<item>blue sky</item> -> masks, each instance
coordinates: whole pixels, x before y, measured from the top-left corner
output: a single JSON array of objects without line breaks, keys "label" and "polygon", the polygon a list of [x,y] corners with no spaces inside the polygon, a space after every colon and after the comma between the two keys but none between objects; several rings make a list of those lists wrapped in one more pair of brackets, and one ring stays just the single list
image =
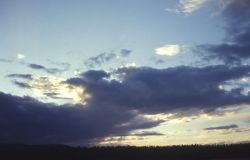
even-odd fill
[{"label": "blue sky", "polygon": [[[189,55],[184,58],[182,56],[177,58],[173,57],[168,58],[155,55],[155,49],[167,44],[194,45],[208,43],[215,43],[221,40],[223,34],[222,29],[217,26],[220,25],[218,18],[212,16],[211,12],[211,8],[207,7],[200,11],[189,15],[177,14],[166,11],[166,8],[176,7],[175,1],[139,1],[100,1],[76,1],[72,2],[66,1],[27,1],[2,1],[1,18],[2,23],[1,28],[1,37],[0,42],[2,45],[0,53],[2,59],[15,59],[17,54],[24,54],[26,63],[35,63],[53,66],[47,60],[70,63],[72,66],[69,75],[70,77],[74,69],[79,69],[84,70],[83,62],[90,57],[98,55],[104,52],[119,52],[123,48],[131,50],[133,54],[125,60],[116,60],[110,63],[106,68],[113,68],[117,67],[123,63],[135,63],[141,66],[148,66],[163,67],[190,64],[189,59],[195,58]],[[30,72],[28,68],[18,63],[12,63],[5,74],[10,74],[13,72]],[[167,63],[160,65],[155,65],[154,59],[165,58]],[[3,68],[9,64],[3,63]],[[215,32],[219,34],[212,34]]]},{"label": "blue sky", "polygon": [[[18,1],[2,1],[1,18],[2,24],[1,28],[2,42],[1,53],[3,58],[9,57],[13,57],[19,52],[25,54],[28,60],[39,61],[46,59],[57,59],[62,61],[66,59],[64,54],[71,52],[76,55],[77,60],[72,58],[72,62],[92,56],[104,52],[114,51],[123,48],[129,48],[135,52],[133,59],[139,61],[142,54],[146,58],[154,55],[154,49],[165,44],[185,44],[189,45],[218,42],[221,38],[223,34],[218,26],[218,19],[212,17],[208,7],[197,13],[185,16],[167,12],[165,8],[175,6],[174,1],[157,1],[157,3],[150,1],[107,1],[77,1],[73,2],[65,1],[26,1],[22,2]],[[217,35],[210,34],[218,31]]]},{"label": "blue sky", "polygon": [[[44,141],[44,143],[52,143],[82,144],[87,143],[110,144],[157,145],[203,143],[229,143],[249,140],[249,116],[250,118],[248,95],[249,90],[248,55],[249,49],[247,41],[249,34],[248,24],[242,25],[247,21],[249,3],[245,0],[222,0],[218,1],[212,0],[135,0],[105,0],[101,1],[91,0],[75,0],[71,1],[63,0],[26,0],[22,1],[14,0],[1,0],[0,5],[0,45],[0,65],[1,69],[0,78],[0,91],[14,99],[20,96],[20,104],[24,103],[23,96],[29,96],[39,101],[46,106],[50,103],[54,103],[51,107],[66,106],[84,107],[95,108],[88,110],[96,116],[101,112],[95,106],[104,103],[105,113],[109,114],[120,115],[120,113],[109,113],[110,107],[117,106],[117,110],[126,108],[123,121],[117,118],[113,123],[109,122],[106,124],[110,130],[103,135],[95,134],[80,138],[76,140],[70,137],[67,141],[63,139],[56,141]],[[130,94],[136,96],[143,93],[144,97],[130,99]],[[116,87],[112,85],[119,82],[120,92],[116,92]],[[125,129],[118,133],[114,128],[118,126]],[[123,84],[128,87],[135,85],[131,90],[124,90]],[[179,87],[186,83],[192,87],[183,86],[183,90]],[[99,77],[103,83],[107,86],[100,86]],[[148,104],[141,104],[140,100],[145,100]],[[152,136],[144,136],[141,141],[139,134]],[[198,138],[186,139],[190,135]],[[151,84],[159,89],[144,85]],[[210,91],[205,90],[206,86],[210,86]],[[121,97],[125,98],[130,102],[123,101]],[[84,131],[80,130],[78,132],[84,135]],[[98,122],[89,125],[97,126]],[[240,20],[234,24],[234,19]],[[120,95],[116,100],[114,95]],[[81,111],[85,116],[87,111]],[[225,129],[215,129],[220,126]],[[155,106],[155,110],[148,109]],[[214,136],[214,140],[207,138]],[[112,97],[107,97],[103,92]],[[4,99],[0,104],[5,104]],[[180,106],[179,101],[184,102]],[[143,105],[134,108],[139,104]],[[235,24],[240,24],[237,28]],[[202,80],[207,78],[207,82]],[[204,98],[204,102],[199,101]],[[68,115],[63,111],[63,115]],[[173,135],[178,135],[177,139]],[[238,137],[235,141],[233,137]],[[82,128],[86,127],[84,123]]]}]

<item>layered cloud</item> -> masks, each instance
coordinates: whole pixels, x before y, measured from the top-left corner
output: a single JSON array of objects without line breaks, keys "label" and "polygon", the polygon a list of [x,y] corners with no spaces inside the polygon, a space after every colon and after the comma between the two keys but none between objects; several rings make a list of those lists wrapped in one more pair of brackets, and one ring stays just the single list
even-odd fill
[{"label": "layered cloud", "polygon": [[219,126],[213,127],[204,128],[204,130],[225,130],[239,128],[238,125],[234,124],[230,124],[232,125]]},{"label": "layered cloud", "polygon": [[[34,89],[38,89],[43,94],[53,99],[62,98],[68,98],[62,95],[68,94],[74,95],[80,99],[82,103],[60,105],[56,104],[39,102],[38,100],[28,97],[21,97],[0,93],[0,127],[0,143],[51,143],[86,144],[114,136],[128,136],[130,135],[139,137],[146,136],[161,136],[163,133],[145,131],[135,132],[133,131],[152,128],[157,126],[166,121],[161,119],[155,119],[145,116],[162,113],[175,115],[173,117],[178,117],[203,114],[216,114],[220,109],[235,105],[250,104],[250,96],[241,92],[243,86],[226,90],[220,88],[219,85],[229,81],[239,79],[249,76],[250,66],[244,66],[230,67],[221,65],[198,68],[185,66],[162,69],[158,69],[146,67],[123,67],[111,72],[107,72],[103,70],[89,70],[80,74],[79,77],[70,78],[65,81],[47,77],[34,78],[27,83]],[[28,78],[29,80],[30,75],[23,74],[13,74],[9,77],[23,79]],[[86,99],[86,95],[91,95],[87,98]]]},{"label": "layered cloud", "polygon": [[24,89],[28,89],[32,88],[27,82],[23,82],[16,80],[11,81],[14,82],[12,83],[19,87]]},{"label": "layered cloud", "polygon": [[12,78],[19,78],[23,79],[32,80],[33,78],[32,74],[10,74],[8,75],[7,76],[7,77]]},{"label": "layered cloud", "polygon": [[[33,80],[33,75],[31,74],[8,74],[7,77],[12,79],[12,83],[19,87],[23,89],[29,89],[33,88],[30,86],[32,85],[28,83],[32,80]],[[23,81],[20,81],[21,80]]]},{"label": "layered cloud", "polygon": [[32,64],[30,64],[27,66],[35,70],[40,70],[48,73],[51,74],[61,73],[62,72],[68,70],[68,66],[66,66],[66,67],[62,69],[56,68],[49,68],[39,64],[30,63]]},{"label": "layered cloud", "polygon": [[240,92],[241,88],[235,88],[227,91],[219,88],[219,85],[231,80],[240,78],[244,76],[248,76],[250,70],[250,66],[245,66],[230,68],[226,66],[211,66],[202,68],[184,67],[185,66],[165,69],[157,69],[144,67],[130,68],[121,68],[114,72],[119,79],[110,79],[110,73],[103,71],[97,71],[91,70],[81,74],[81,77],[69,79],[67,82],[72,85],[83,86],[92,96],[91,102],[96,103],[100,103],[118,107],[125,109],[138,110],[144,113],[156,113],[169,112],[167,113],[183,112],[196,114],[202,112],[214,112],[217,108],[248,103],[250,102],[250,97]]}]

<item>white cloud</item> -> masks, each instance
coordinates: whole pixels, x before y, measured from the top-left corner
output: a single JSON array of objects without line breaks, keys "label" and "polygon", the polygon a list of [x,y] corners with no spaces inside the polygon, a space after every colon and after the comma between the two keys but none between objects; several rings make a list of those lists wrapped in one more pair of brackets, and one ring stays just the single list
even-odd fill
[{"label": "white cloud", "polygon": [[20,59],[24,59],[25,57],[26,56],[20,53],[17,53],[16,58],[20,60]]},{"label": "white cloud", "polygon": [[180,13],[189,14],[200,9],[201,8],[206,4],[209,2],[213,1],[211,0],[179,0],[178,5],[177,3],[176,7],[172,8],[166,8],[166,10],[171,12]]},{"label": "white cloud", "polygon": [[159,48],[157,48],[156,47],[155,52],[157,55],[168,56],[174,56],[180,53],[182,49],[182,46],[181,45],[173,44],[175,45],[171,44],[171,45],[168,44],[163,46]]}]

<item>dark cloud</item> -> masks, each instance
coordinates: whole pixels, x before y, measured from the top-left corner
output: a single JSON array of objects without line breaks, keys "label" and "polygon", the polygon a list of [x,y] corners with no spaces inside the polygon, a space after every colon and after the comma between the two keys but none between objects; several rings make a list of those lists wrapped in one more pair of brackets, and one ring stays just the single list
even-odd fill
[{"label": "dark cloud", "polygon": [[85,67],[91,68],[102,65],[103,64],[110,61],[115,58],[116,58],[116,54],[115,53],[111,53],[106,52],[102,53],[96,56],[92,57],[91,57],[84,62],[84,64],[87,66]]},{"label": "dark cloud", "polygon": [[242,88],[238,88],[227,91],[219,88],[220,85],[230,80],[238,79],[244,76],[249,76],[250,66],[246,66],[230,67],[222,65],[215,66],[210,66],[202,68],[187,67],[185,66],[163,69],[157,69],[144,67],[130,68],[120,68],[114,73],[121,77],[119,80],[114,79],[112,80],[104,78],[109,74],[102,71],[89,71],[82,74],[82,77],[68,79],[67,83],[83,86],[92,96],[91,102],[104,105],[114,106],[127,109],[135,109],[144,112],[151,113],[174,112],[184,112],[194,114],[198,112],[207,112],[205,113],[213,112],[220,107],[226,107],[230,105],[236,105],[245,104],[250,102],[250,96],[245,95],[240,92]]},{"label": "dark cloud", "polygon": [[213,127],[204,128],[204,130],[225,130],[239,128],[238,125],[234,124],[232,124],[230,125],[221,126]]},{"label": "dark cloud", "polygon": [[121,49],[120,53],[121,57],[127,57],[131,54],[132,50],[126,49]]},{"label": "dark cloud", "polygon": [[[90,104],[86,106],[76,105],[59,105],[48,103],[43,103],[29,97],[20,97],[7,94],[0,92],[0,143],[11,143],[40,144],[52,143],[79,144],[83,145],[88,143],[92,139],[103,138],[112,135],[128,135],[134,129],[141,129],[158,125],[162,122],[158,121],[152,121],[144,118],[138,125],[135,120],[137,115],[129,111],[124,111],[122,112],[117,108],[98,106],[92,106],[95,104]],[[128,123],[132,123],[133,121],[135,127],[128,126],[118,127]]]},{"label": "dark cloud", "polygon": [[42,65],[34,64],[29,64],[28,66],[33,69],[37,70],[41,70],[51,74],[61,73],[61,72],[65,71],[65,69],[53,68],[48,68]]},{"label": "dark cloud", "polygon": [[141,133],[131,134],[134,136],[163,136],[164,134],[156,132],[147,132],[145,131]]},{"label": "dark cloud", "polygon": [[100,70],[101,71],[94,70],[91,70],[87,71],[81,74],[82,78],[84,78],[84,80],[89,82],[93,81],[92,82],[96,81],[101,80],[104,78],[108,78],[110,76],[107,72]]},{"label": "dark cloud", "polygon": [[[112,136],[127,136],[139,129],[146,129],[159,126],[164,120],[152,120],[143,116],[144,113],[150,114],[161,113],[176,113],[180,115],[207,113],[216,113],[216,109],[226,107],[232,105],[248,104],[250,101],[250,97],[241,93],[241,88],[227,91],[217,88],[220,84],[249,75],[250,66],[243,66],[231,67],[222,65],[198,68],[183,66],[173,68],[161,69],[157,69],[144,67],[130,68],[120,68],[110,74],[102,70],[90,70],[81,74],[76,78],[72,78],[62,83],[67,83],[74,85],[83,86],[85,90],[92,97],[87,100],[87,105],[76,105],[70,104],[60,105],[43,103],[29,97],[19,97],[6,94],[0,92],[0,143],[59,143],[86,144],[94,140]],[[48,96],[62,98],[56,93],[52,92],[48,92]],[[160,134],[144,132],[140,136],[153,135],[158,135]],[[111,77],[119,77],[111,80]]]},{"label": "dark cloud", "polygon": [[222,14],[226,23],[226,27],[225,27],[227,35],[226,40],[224,43],[216,45],[202,45],[198,47],[198,50],[202,52],[206,59],[218,59],[223,61],[228,64],[240,64],[242,60],[245,60],[250,58],[250,7],[250,1],[248,0],[233,0],[223,9]]},{"label": "dark cloud", "polygon": [[34,77],[30,74],[11,74],[7,75],[7,77],[12,78],[19,78],[28,80],[32,80],[33,78]]},{"label": "dark cloud", "polygon": [[13,84],[17,85],[18,87],[28,89],[32,88],[28,83],[24,82],[16,81],[18,80],[13,80],[13,82],[12,80]]}]

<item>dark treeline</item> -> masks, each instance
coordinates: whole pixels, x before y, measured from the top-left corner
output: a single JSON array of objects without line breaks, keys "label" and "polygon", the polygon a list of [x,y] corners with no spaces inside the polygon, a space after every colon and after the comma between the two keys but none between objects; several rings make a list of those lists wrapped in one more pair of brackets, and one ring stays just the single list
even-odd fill
[{"label": "dark treeline", "polygon": [[10,160],[14,159],[19,160],[80,160],[197,160],[230,159],[240,160],[243,159],[250,160],[250,144],[235,144],[231,145],[186,145],[178,146],[156,147],[136,147],[132,146],[112,147],[73,147],[62,145],[0,145],[0,159],[6,160]]}]

